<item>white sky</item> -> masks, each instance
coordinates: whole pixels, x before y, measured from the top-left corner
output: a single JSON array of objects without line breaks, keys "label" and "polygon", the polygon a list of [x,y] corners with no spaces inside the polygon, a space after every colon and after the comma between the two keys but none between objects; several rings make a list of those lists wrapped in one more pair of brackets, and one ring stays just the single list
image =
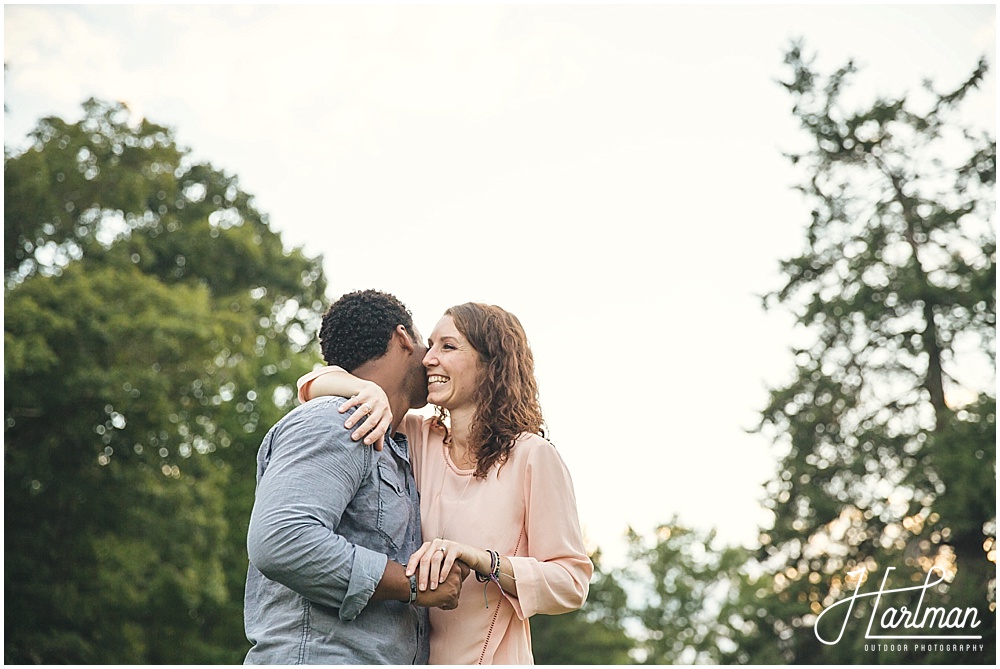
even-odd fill
[{"label": "white sky", "polygon": [[[134,112],[171,127],[194,157],[236,174],[289,245],[324,255],[331,300],[352,289],[375,288],[394,293],[410,307],[426,336],[446,306],[472,300],[498,304],[520,317],[531,340],[550,434],[574,475],[582,521],[589,540],[618,562],[627,525],[644,532],[675,514],[700,529],[715,527],[727,543],[753,543],[764,515],[757,502],[775,464],[768,442],[746,433],[766,401],[766,388],[790,373],[791,317],[763,313],[756,295],[778,286],[778,260],[799,250],[809,211],[790,186],[799,178],[780,153],[802,141],[781,86],[783,52],[791,37],[802,36],[825,72],[853,57],[864,68],[858,79],[858,98],[917,89],[925,76],[947,89],[967,77],[982,54],[995,64],[994,5],[795,6],[518,5],[496,6],[5,5],[5,145],[18,147],[39,118],[50,114],[76,121],[82,101],[91,96],[127,102]],[[995,129],[995,76],[993,71],[970,111]]]}]

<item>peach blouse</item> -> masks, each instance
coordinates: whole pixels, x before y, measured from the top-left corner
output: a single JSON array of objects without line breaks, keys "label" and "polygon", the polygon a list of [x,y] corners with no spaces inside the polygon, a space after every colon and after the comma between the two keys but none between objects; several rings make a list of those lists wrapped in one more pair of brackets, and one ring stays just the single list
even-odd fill
[{"label": "peach blouse", "polygon": [[485,480],[474,478],[472,469],[462,471],[451,460],[443,440],[444,434],[430,419],[411,414],[405,417],[401,427],[409,440],[421,503],[421,524],[425,542],[439,536],[476,547],[497,550],[511,561],[519,597],[508,596],[495,583],[481,584],[471,575],[463,585],[458,608],[450,611],[431,609],[430,664],[533,664],[528,618],[536,613],[557,614],[579,609],[586,600],[593,566],[584,548],[570,473],[555,448],[537,434],[520,436],[501,470],[494,467]]}]

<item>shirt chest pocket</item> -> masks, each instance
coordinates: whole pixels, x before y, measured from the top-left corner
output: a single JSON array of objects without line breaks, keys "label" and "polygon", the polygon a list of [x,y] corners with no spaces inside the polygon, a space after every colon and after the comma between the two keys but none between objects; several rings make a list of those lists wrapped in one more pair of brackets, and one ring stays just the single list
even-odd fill
[{"label": "shirt chest pocket", "polygon": [[377,463],[376,482],[378,488],[377,499],[377,528],[384,541],[394,550],[399,550],[405,541],[408,523],[411,515],[410,502],[408,498],[405,484],[401,479],[400,474],[387,464],[381,461]]}]

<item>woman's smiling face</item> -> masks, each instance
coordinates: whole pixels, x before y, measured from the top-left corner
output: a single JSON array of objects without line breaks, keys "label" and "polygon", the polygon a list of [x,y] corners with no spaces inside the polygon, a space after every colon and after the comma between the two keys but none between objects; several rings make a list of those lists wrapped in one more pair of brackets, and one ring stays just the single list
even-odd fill
[{"label": "woman's smiling face", "polygon": [[423,359],[423,363],[427,371],[428,393],[428,402],[446,409],[450,412],[465,408],[476,409],[476,392],[483,372],[479,354],[458,330],[451,316],[445,315],[439,321],[430,335],[427,352]]}]

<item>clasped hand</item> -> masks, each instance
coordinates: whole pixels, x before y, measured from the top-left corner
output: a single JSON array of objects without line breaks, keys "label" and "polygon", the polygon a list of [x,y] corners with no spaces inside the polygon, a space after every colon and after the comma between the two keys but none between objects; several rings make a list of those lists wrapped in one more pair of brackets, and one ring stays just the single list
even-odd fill
[{"label": "clasped hand", "polygon": [[[438,583],[430,589],[419,585],[422,577],[418,573],[418,594],[414,603],[419,606],[439,608],[443,610],[451,610],[457,608],[463,583],[470,573],[470,568],[460,561],[454,561],[449,569],[440,573]],[[407,575],[412,574],[407,566]]]},{"label": "clasped hand", "polygon": [[417,573],[418,592],[433,591],[442,587],[449,581],[457,564],[463,571],[462,580],[472,571],[470,565],[476,565],[475,548],[454,541],[442,539],[434,539],[433,541],[425,542],[410,558],[406,566],[406,576]]}]

